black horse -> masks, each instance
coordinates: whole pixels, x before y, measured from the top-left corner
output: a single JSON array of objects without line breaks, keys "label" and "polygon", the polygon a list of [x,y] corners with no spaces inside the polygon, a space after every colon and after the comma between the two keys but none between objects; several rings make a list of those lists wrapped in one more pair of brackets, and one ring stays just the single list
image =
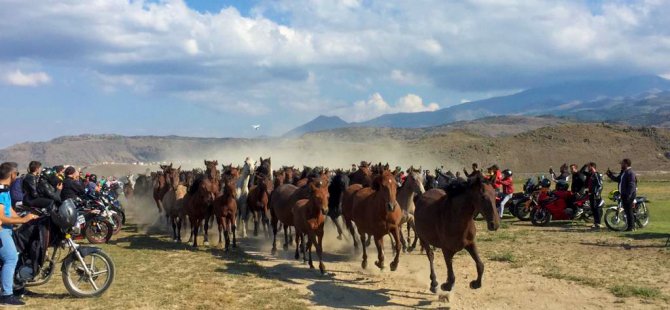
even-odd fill
[{"label": "black horse", "polygon": [[332,179],[329,185],[328,190],[329,194],[328,211],[328,215],[336,226],[338,233],[338,239],[342,239],[342,229],[338,219],[342,213],[341,203],[342,199],[342,195],[346,189],[349,185],[349,179],[348,174],[338,169],[335,175]]}]

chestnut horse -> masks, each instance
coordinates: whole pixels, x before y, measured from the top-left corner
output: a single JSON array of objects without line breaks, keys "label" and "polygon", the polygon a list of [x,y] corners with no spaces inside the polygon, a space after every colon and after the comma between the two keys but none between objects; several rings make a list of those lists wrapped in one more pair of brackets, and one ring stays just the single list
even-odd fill
[{"label": "chestnut horse", "polygon": [[448,271],[447,281],[440,286],[443,291],[451,291],[455,281],[452,262],[454,254],[465,248],[475,262],[477,271],[477,279],[470,282],[470,287],[474,289],[481,287],[484,266],[479,256],[475,242],[476,229],[473,218],[479,213],[483,214],[487,222],[487,228],[491,231],[497,230],[499,226],[499,218],[496,207],[495,192],[492,186],[485,183],[482,176],[478,174],[464,182],[455,182],[448,186],[446,193],[439,189],[431,189],[419,198],[416,205],[415,217],[417,233],[422,246],[426,251],[431,270],[430,277],[431,281],[430,290],[435,293],[437,289],[437,283],[434,268],[434,254],[431,246],[441,248],[444,256]]},{"label": "chestnut horse", "polygon": [[248,212],[253,213],[254,223],[254,236],[258,236],[259,230],[259,224],[263,225],[263,229],[266,237],[269,237],[270,224],[269,207],[269,201],[270,193],[272,190],[272,180],[268,177],[262,174],[257,174],[256,179],[257,185],[251,187],[247,200],[247,204]]},{"label": "chestnut horse", "polygon": [[185,219],[185,213],[183,205],[183,200],[188,188],[180,183],[180,173],[181,167],[172,170],[166,175],[166,182],[167,180],[169,190],[164,196],[162,200],[162,204],[164,208],[166,217],[169,225],[171,225],[173,230],[173,240],[176,242],[181,242],[181,233],[182,223]]},{"label": "chestnut horse", "polygon": [[[199,228],[202,223],[208,216],[211,205],[215,198],[214,194],[211,190],[211,182],[207,176],[199,176],[194,182],[189,189],[184,199],[184,207],[190,221],[192,230],[189,240],[193,240],[193,247],[197,247],[197,237]],[[204,241],[205,245],[209,244],[207,230],[207,223],[205,225]]]},{"label": "chestnut horse", "polygon": [[383,172],[374,179],[371,188],[365,188],[361,189],[354,194],[353,205],[353,220],[355,223],[361,240],[363,251],[363,256],[362,267],[367,268],[367,252],[365,244],[366,234],[373,237],[378,253],[378,260],[374,264],[382,270],[384,267],[383,238],[386,234],[391,233],[395,243],[395,256],[393,261],[390,265],[392,271],[396,270],[399,262],[400,248],[400,221],[402,216],[402,212],[396,200],[397,190],[397,184],[393,175],[389,170],[383,170]]},{"label": "chestnut horse", "polygon": [[237,195],[236,184],[237,179],[233,177],[224,177],[222,181],[223,183],[223,194],[215,199],[213,203],[213,213],[217,221],[219,234],[219,246],[223,246],[221,237],[222,231],[225,238],[225,251],[229,251],[230,241],[229,233],[232,232],[232,247],[236,248],[236,222],[237,208],[236,193]]},{"label": "chestnut horse", "polygon": [[[293,208],[293,212],[296,235],[296,253],[300,247],[300,244],[304,242],[305,234],[307,237],[307,244],[306,249],[309,253],[309,267],[314,270],[312,259],[312,245],[315,246],[317,255],[319,259],[319,269],[322,274],[325,274],[325,265],[323,264],[322,255],[323,250],[322,245],[325,219],[328,212],[328,188],[327,183],[320,180],[309,183],[309,198],[298,200]],[[305,249],[303,246],[303,256],[306,260]]]},{"label": "chestnut horse", "polygon": [[[414,240],[411,246],[409,246],[410,251],[413,250],[416,245],[418,238],[416,234],[416,228],[414,216],[415,210],[415,197],[420,197],[425,191],[423,184],[423,179],[418,171],[416,171],[411,167],[402,187],[398,190],[397,199],[403,214],[400,224],[401,228],[403,224],[407,223],[407,243],[409,243],[410,237],[410,229],[414,230],[415,236]],[[406,251],[407,245],[401,229],[401,234],[400,233],[403,251]]]}]

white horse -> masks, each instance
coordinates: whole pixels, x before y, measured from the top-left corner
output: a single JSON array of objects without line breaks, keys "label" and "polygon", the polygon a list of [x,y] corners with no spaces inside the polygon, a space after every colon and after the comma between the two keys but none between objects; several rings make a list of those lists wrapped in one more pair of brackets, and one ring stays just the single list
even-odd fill
[{"label": "white horse", "polygon": [[[242,237],[247,237],[248,216],[247,215],[247,199],[249,192],[249,183],[251,178],[251,174],[252,170],[255,166],[255,162],[248,157],[247,157],[245,161],[244,165],[240,173],[240,176],[236,185],[237,195],[238,216],[237,217],[237,227],[241,229]],[[240,225],[240,221],[243,221],[243,225]]]}]

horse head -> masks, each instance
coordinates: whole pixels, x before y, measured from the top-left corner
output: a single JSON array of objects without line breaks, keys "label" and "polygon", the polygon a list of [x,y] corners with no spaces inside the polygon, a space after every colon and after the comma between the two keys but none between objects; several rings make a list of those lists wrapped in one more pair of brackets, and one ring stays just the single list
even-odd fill
[{"label": "horse head", "polygon": [[327,181],[322,180],[321,178],[310,183],[309,188],[310,186],[310,198],[311,202],[315,208],[319,208],[322,214],[325,215],[328,213],[328,209],[329,195]]},{"label": "horse head", "polygon": [[499,220],[500,220],[496,205],[496,196],[495,191],[491,185],[486,182],[480,174],[476,174],[468,179],[468,185],[472,198],[471,200],[474,204],[475,208],[474,212],[483,214],[487,223],[487,229],[490,231],[496,231],[499,227]]},{"label": "horse head", "polygon": [[372,187],[376,192],[380,192],[385,203],[386,208],[387,212],[393,212],[398,204],[396,200],[397,192],[397,184],[393,175],[389,170],[385,170],[378,176],[377,176],[373,182]]},{"label": "horse head", "polygon": [[413,191],[416,195],[421,195],[426,192],[423,183],[424,182],[419,172],[411,170],[407,176],[403,185],[404,186],[411,186],[411,187]]}]

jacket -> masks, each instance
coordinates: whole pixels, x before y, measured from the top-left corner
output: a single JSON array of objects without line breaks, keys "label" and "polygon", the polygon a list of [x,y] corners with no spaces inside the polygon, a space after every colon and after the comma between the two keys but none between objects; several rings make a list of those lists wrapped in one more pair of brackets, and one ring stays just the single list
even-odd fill
[{"label": "jacket", "polygon": [[580,171],[579,172],[573,173],[572,176],[572,181],[570,189],[573,193],[577,193],[582,191],[585,187],[585,183],[586,179],[585,175]]},{"label": "jacket", "polygon": [[24,194],[23,199],[24,204],[29,205],[32,200],[39,198],[39,194],[37,189],[38,185],[38,179],[39,177],[33,174],[28,174],[24,176],[22,183],[22,189]]},{"label": "jacket", "polygon": [[618,188],[622,198],[624,200],[632,201],[636,196],[637,182],[637,178],[635,173],[631,168],[625,169],[627,170],[622,170],[619,175],[615,175],[611,172],[608,172],[608,176],[612,181],[616,181],[619,185]]},{"label": "jacket", "polygon": [[63,201],[67,199],[76,198],[84,195],[85,191],[83,186],[80,182],[68,177],[67,176],[63,182],[63,187],[61,193],[61,198]]},{"label": "jacket", "polygon": [[12,204],[16,204],[17,202],[22,201],[24,196],[22,188],[22,182],[24,177],[20,177],[15,180],[14,183],[11,184],[10,189],[10,195],[12,200]]},{"label": "jacket", "polygon": [[513,194],[514,192],[513,178],[511,177],[503,179],[501,181],[503,192],[506,195]]},{"label": "jacket", "polygon": [[595,198],[600,199],[601,197],[602,192],[603,188],[602,176],[600,173],[596,172],[591,174],[588,178],[587,185],[588,183],[589,187],[588,189],[591,196],[592,194]]}]

